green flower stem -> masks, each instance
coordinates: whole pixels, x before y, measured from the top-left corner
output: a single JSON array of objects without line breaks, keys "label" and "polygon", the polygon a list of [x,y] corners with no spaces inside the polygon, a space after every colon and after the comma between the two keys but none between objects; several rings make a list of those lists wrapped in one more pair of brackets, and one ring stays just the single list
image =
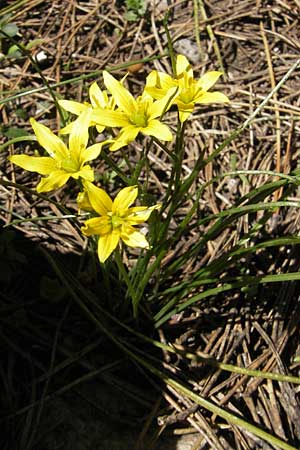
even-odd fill
[{"label": "green flower stem", "polygon": [[[183,125],[178,121],[176,137],[175,151],[176,159],[174,157],[171,175],[165,196],[165,200],[161,209],[160,217],[169,204],[171,205],[166,218],[160,221],[160,227],[154,246],[155,247],[160,249],[155,261],[151,266],[147,268],[150,258],[150,253],[144,258],[140,267],[131,274],[135,276],[134,285],[134,291],[135,293],[133,298],[134,311],[137,311],[138,305],[142,297],[149,280],[155,271],[159,271],[160,264],[167,252],[168,247],[166,245],[166,236],[169,228],[169,224],[173,215],[174,209],[175,211],[181,199],[178,194],[179,194],[181,186],[180,180],[181,176],[181,170],[185,147],[184,146],[184,137],[185,125]],[[158,289],[158,284],[155,288]],[[159,243],[163,243],[160,246]]]},{"label": "green flower stem", "polygon": [[[125,282],[127,287],[127,292],[129,295],[132,302],[133,308],[133,313],[135,318],[137,315],[137,308],[135,308],[135,304],[134,300],[135,296],[135,292],[132,285],[131,281],[129,277],[128,272],[123,262],[121,254],[120,249],[121,248],[117,247],[114,253],[116,264],[117,262],[118,269],[121,276]],[[125,296],[125,302],[126,300],[128,304],[128,295]]]},{"label": "green flower stem", "polygon": [[167,11],[165,15],[163,20],[163,24],[165,31],[167,39],[169,53],[171,61],[171,63],[173,74],[175,78],[177,77],[176,64],[176,60],[174,51],[173,46],[172,37],[171,39],[170,33],[168,27],[169,11]]},{"label": "green flower stem", "polygon": [[36,136],[18,136],[20,137],[13,138],[1,145],[0,146],[0,152],[6,148],[7,147],[15,143],[27,141],[37,141],[37,140]]}]

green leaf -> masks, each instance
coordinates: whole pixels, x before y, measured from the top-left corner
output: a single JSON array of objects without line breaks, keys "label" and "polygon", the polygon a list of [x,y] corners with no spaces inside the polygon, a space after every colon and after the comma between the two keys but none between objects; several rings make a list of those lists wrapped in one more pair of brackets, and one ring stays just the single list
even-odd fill
[{"label": "green leaf", "polygon": [[16,36],[19,30],[17,25],[14,23],[5,23],[7,24],[2,24],[0,28],[3,31],[8,35],[11,37],[12,37]]},{"label": "green leaf", "polygon": [[40,44],[44,42],[44,39],[35,39],[31,41],[26,45],[25,49],[29,50],[40,45]]},{"label": "green leaf", "polygon": [[4,136],[5,136],[11,139],[20,137],[25,136],[29,136],[29,134],[25,129],[14,127],[10,127],[5,131],[3,132]]},{"label": "green leaf", "polygon": [[17,45],[11,45],[13,46],[9,47],[7,54],[8,57],[14,58],[18,58],[22,57],[22,54]]}]

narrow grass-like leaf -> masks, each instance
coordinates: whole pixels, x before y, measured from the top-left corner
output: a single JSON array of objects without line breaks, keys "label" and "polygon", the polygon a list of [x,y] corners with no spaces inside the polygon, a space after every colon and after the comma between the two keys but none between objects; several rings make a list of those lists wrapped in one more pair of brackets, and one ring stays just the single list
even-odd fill
[{"label": "narrow grass-like leaf", "polygon": [[177,302],[177,298],[172,299],[168,304],[164,306],[154,318],[156,328],[160,327],[164,323],[174,315],[179,313],[195,303],[206,298],[219,295],[221,293],[242,288],[243,287],[253,286],[265,283],[292,281],[296,281],[300,280],[300,272],[295,272],[293,273],[281,274],[258,276],[235,277],[235,281],[221,285],[221,286],[209,289],[193,296],[183,303],[172,308]]}]

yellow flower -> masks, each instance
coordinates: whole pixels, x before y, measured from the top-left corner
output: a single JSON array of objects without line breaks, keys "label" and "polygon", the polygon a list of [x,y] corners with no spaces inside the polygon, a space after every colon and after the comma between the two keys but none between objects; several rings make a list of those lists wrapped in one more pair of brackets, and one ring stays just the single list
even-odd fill
[{"label": "yellow flower", "polygon": [[85,165],[86,162],[95,159],[99,154],[101,150],[102,144],[97,144],[87,147],[88,139],[88,124],[90,120],[91,111],[88,109],[82,113],[75,122],[69,137],[69,148],[65,145],[63,141],[54,134],[50,129],[31,118],[30,122],[39,143],[47,152],[49,156],[38,157],[26,155],[14,155],[9,158],[11,162],[26,170],[38,173],[44,175],[36,188],[38,192],[47,192],[60,187],[64,185],[70,177],[77,179],[81,178],[90,181],[94,181],[94,174],[92,169],[89,165]]},{"label": "yellow flower", "polygon": [[97,187],[89,182],[85,182],[84,186],[89,198],[89,201],[95,211],[100,217],[95,217],[87,220],[82,228],[83,234],[87,236],[95,235],[99,235],[98,246],[98,256],[101,263],[105,262],[117,246],[120,240],[130,247],[149,248],[148,242],[143,234],[135,229],[134,226],[147,221],[152,211],[161,207],[161,205],[156,205],[149,207],[144,206],[130,207],[136,199],[138,194],[138,190],[136,186],[130,186],[123,189],[119,192],[113,201],[103,189]]},{"label": "yellow flower", "polygon": [[[90,103],[86,102],[82,103],[70,100],[59,100],[58,102],[61,107],[67,111],[78,116],[89,108],[101,108],[105,110],[114,110],[115,104],[113,97],[108,96],[107,92],[101,90],[96,82],[95,82],[90,86],[89,91]],[[68,134],[70,133],[75,122],[73,121],[67,125],[67,126],[60,130],[60,134]],[[88,126],[92,126],[96,125],[97,130],[100,134],[105,128],[105,126],[100,124],[100,122],[96,123],[91,120]]]},{"label": "yellow flower", "polygon": [[135,99],[123,85],[107,72],[103,70],[104,83],[108,91],[112,94],[118,107],[117,111],[105,110],[101,108],[93,110],[93,120],[97,123],[110,127],[122,128],[119,134],[113,141],[110,147],[111,152],[117,150],[133,141],[140,132],[146,135],[153,136],[164,141],[172,141],[172,134],[169,128],[158,119],[170,105],[170,101],[176,90],[176,89],[169,91],[159,101],[153,101],[152,97],[144,92],[141,96]]},{"label": "yellow flower", "polygon": [[187,58],[182,55],[178,55],[176,61],[176,78],[173,78],[167,74],[162,72],[152,71],[147,78],[145,91],[155,99],[159,99],[166,95],[169,90],[175,87],[178,87],[178,93],[174,99],[173,103],[177,105],[179,112],[179,118],[181,122],[184,122],[194,110],[195,104],[225,103],[229,101],[228,97],[222,93],[217,91],[212,92],[208,92],[222,74],[222,72],[216,71],[210,71],[203,75],[199,80],[194,80],[193,71]]}]

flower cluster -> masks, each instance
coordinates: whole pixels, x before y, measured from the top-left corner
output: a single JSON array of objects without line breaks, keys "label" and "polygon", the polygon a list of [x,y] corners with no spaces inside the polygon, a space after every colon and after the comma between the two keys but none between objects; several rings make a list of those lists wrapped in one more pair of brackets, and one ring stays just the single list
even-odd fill
[{"label": "flower cluster", "polygon": [[[38,192],[47,192],[62,187],[71,178],[80,181],[81,192],[77,199],[79,209],[85,209],[94,215],[86,221],[82,228],[82,233],[87,236],[98,235],[98,254],[100,262],[104,262],[116,248],[120,241],[131,247],[149,248],[148,242],[143,234],[134,227],[148,220],[153,210],[159,209],[161,205],[145,206],[131,206],[138,196],[138,186],[125,187],[117,194],[114,200],[102,189],[93,184],[94,178],[94,169],[87,163],[98,158],[104,145],[108,145],[110,151],[115,151],[128,145],[140,134],[154,137],[162,141],[172,141],[172,131],[162,120],[163,116],[174,104],[178,109],[180,123],[186,121],[194,109],[196,104],[222,103],[230,101],[225,95],[219,92],[208,92],[222,74],[216,71],[208,72],[198,80],[194,79],[192,68],[184,55],[178,55],[176,62],[176,73],[174,77],[162,72],[152,71],[148,76],[143,94],[136,98],[124,87],[124,79],[119,81],[106,71],[103,71],[103,79],[106,90],[101,90],[95,81],[89,88],[89,102],[82,103],[69,100],[60,100],[59,104],[64,109],[78,117],[59,131],[61,135],[69,135],[69,142],[68,146],[48,128],[31,118],[30,122],[38,142],[46,151],[49,156],[12,155],[10,161],[26,170],[39,173],[42,177],[36,188]],[[110,128],[112,136],[100,143],[89,144],[89,127],[95,127],[99,134]]]}]

